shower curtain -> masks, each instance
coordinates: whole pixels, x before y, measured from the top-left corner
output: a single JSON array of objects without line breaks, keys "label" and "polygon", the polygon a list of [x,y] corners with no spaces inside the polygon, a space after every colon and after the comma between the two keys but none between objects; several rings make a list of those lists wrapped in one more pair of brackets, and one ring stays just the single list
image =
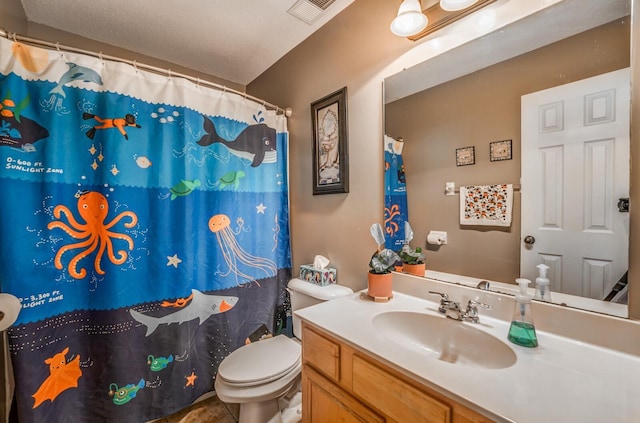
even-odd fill
[{"label": "shower curtain", "polygon": [[408,210],[407,201],[406,182],[402,152],[404,145],[402,139],[395,139],[385,134],[384,139],[385,173],[384,171],[385,189],[384,222],[384,226],[386,234],[385,247],[397,251],[401,250],[405,240],[405,221],[408,221]]},{"label": "shower curtain", "polygon": [[285,287],[291,272],[288,217],[288,138],[285,117],[243,96],[211,89],[181,78],[160,76],[128,65],[86,55],[45,49],[0,39],[0,289],[18,297],[23,305],[17,322],[8,331],[9,349],[16,380],[15,398],[20,422],[143,422],[176,412],[211,390],[219,364],[231,351],[268,333],[277,333],[286,298]]}]

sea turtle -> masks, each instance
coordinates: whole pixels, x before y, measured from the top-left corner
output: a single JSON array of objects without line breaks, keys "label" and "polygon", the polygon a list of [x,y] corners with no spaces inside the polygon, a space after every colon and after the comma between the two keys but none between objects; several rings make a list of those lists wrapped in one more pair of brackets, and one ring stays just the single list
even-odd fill
[{"label": "sea turtle", "polygon": [[192,180],[182,180],[171,188],[170,187],[171,196],[171,200],[175,199],[179,196],[185,196],[189,194],[197,187],[201,185],[200,181],[197,179]]},{"label": "sea turtle", "polygon": [[245,172],[239,170],[237,171],[233,171],[229,172],[223,176],[219,180],[219,188],[223,189],[227,186],[234,185],[234,190],[238,188],[240,183],[240,179],[245,176]]}]

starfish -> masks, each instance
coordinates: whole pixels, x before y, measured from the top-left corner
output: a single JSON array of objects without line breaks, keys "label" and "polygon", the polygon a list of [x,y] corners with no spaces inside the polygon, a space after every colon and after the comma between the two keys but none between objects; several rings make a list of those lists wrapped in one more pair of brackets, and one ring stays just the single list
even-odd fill
[{"label": "starfish", "polygon": [[176,269],[178,266],[178,264],[182,262],[182,260],[178,258],[177,253],[172,256],[167,256],[168,262],[167,261],[167,266],[171,266],[172,264]]}]

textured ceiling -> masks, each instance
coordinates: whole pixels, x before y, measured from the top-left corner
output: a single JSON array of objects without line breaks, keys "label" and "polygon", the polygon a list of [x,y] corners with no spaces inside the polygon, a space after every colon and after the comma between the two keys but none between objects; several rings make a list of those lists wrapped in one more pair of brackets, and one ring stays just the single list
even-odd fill
[{"label": "textured ceiling", "polygon": [[336,0],[325,9],[311,25],[286,12],[296,4],[296,0],[113,0],[106,1],[68,0],[21,0],[28,21],[44,25],[176,64],[244,85],[248,84],[301,42],[354,1],[352,0]]}]

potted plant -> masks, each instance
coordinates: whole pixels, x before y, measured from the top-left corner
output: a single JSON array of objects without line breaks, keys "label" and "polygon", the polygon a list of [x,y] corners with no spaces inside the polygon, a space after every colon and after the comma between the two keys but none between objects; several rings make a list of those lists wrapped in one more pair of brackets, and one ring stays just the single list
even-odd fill
[{"label": "potted plant", "polygon": [[426,258],[421,247],[412,248],[409,243],[413,238],[413,232],[409,222],[405,221],[405,238],[403,246],[398,254],[403,264],[403,272],[419,276],[424,276],[426,267],[425,262]]},{"label": "potted plant", "polygon": [[375,299],[385,298],[388,299],[392,297],[392,286],[393,276],[391,272],[397,262],[401,260],[397,253],[390,249],[384,248],[385,240],[385,236],[380,224],[376,223],[371,226],[370,231],[372,236],[377,244],[377,249],[372,256],[369,263],[368,282],[368,289],[367,294]]}]

